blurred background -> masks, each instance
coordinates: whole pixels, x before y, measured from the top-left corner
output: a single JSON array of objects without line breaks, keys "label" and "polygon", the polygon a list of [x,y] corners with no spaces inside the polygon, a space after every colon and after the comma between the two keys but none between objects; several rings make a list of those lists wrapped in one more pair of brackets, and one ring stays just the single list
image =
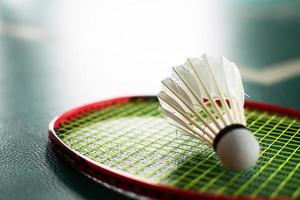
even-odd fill
[{"label": "blurred background", "polygon": [[47,136],[47,125],[52,118],[68,109],[81,104],[116,96],[157,94],[160,88],[160,80],[170,74],[171,66],[183,63],[188,56],[200,56],[204,53],[217,56],[224,56],[238,65],[242,73],[248,100],[257,100],[285,106],[300,109],[300,2],[296,0],[234,1],[169,0],[159,1],[128,0],[124,1],[116,0],[55,0],[51,1],[29,0],[0,0],[0,193],[7,199],[62,199],[93,199],[100,196],[109,199],[124,199],[121,195],[106,189],[79,175],[57,159],[49,146]]}]

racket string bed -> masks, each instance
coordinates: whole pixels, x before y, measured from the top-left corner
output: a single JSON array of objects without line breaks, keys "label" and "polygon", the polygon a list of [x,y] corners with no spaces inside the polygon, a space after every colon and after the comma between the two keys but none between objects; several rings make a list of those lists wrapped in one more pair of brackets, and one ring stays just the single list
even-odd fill
[{"label": "racket string bed", "polygon": [[[188,172],[184,173],[187,174],[192,173],[193,170],[198,169],[199,166],[203,165],[208,167],[208,170],[203,171],[203,172],[194,179],[190,181],[187,185],[184,186],[184,189],[192,189],[197,182],[204,178],[205,179],[207,174],[208,174],[211,172],[213,174],[215,173],[211,171],[219,166],[217,162],[214,163],[214,166],[208,165],[205,164],[206,159],[201,162],[195,163],[193,168],[191,168]],[[200,191],[204,191],[211,186],[217,179],[218,181],[218,177],[220,177],[224,175],[224,171],[223,173],[217,173],[216,176],[214,176],[210,178],[206,182],[205,186],[200,188]],[[208,161],[214,154],[212,151],[211,153],[207,158]],[[248,125],[251,127],[252,124]],[[195,174],[200,174],[199,172]],[[184,177],[184,175],[180,177]],[[177,182],[179,181],[178,179]]]},{"label": "racket string bed", "polygon": [[286,116],[259,110],[246,109],[248,127],[257,137],[262,148],[261,156],[257,165],[250,170],[242,172],[234,172],[223,168],[213,152],[199,141],[178,132],[167,124],[158,111],[158,102],[152,99],[147,100],[136,100],[114,104],[105,108],[82,113],[60,124],[58,130],[58,135],[62,141],[75,151],[99,163],[151,181],[183,189],[232,196],[270,196],[274,197],[281,196],[300,197],[299,181],[300,177],[300,121]]}]

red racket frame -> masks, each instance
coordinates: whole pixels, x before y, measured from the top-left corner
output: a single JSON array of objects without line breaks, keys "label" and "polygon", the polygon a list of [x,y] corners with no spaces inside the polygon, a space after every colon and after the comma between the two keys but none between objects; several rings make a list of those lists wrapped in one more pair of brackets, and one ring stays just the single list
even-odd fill
[{"label": "red racket frame", "polygon": [[[188,191],[166,185],[153,182],[109,167],[96,162],[71,149],[62,141],[61,141],[56,132],[62,122],[69,121],[77,117],[76,116],[96,110],[102,109],[116,103],[127,102],[138,99],[157,98],[154,96],[134,96],[130,97],[122,97],[96,102],[79,107],[66,112],[53,120],[49,125],[49,138],[55,152],[67,163],[80,172],[91,177],[95,180],[103,183],[103,182],[116,188],[124,190],[126,192],[131,192],[138,195],[149,197],[155,199],[187,199],[226,200],[238,199],[241,200],[249,200],[254,198],[244,196],[246,197],[235,197],[220,195],[209,193],[202,193],[190,190]],[[245,107],[252,109],[266,110],[270,112],[285,114],[293,117],[300,118],[300,111],[293,109],[283,107],[260,102],[246,101],[245,103]],[[269,199],[268,197],[254,197],[258,200]],[[287,197],[278,197],[277,199],[290,199]]]}]

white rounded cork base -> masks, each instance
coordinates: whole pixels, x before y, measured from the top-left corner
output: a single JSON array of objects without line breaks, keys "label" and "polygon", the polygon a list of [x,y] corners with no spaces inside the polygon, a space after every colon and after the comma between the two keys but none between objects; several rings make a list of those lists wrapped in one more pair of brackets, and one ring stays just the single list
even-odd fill
[{"label": "white rounded cork base", "polygon": [[216,152],[219,157],[221,162],[224,167],[234,170],[239,170],[237,171],[248,169],[256,164],[259,157],[260,148],[258,142],[252,133],[248,129],[242,128],[237,128],[232,130],[222,137],[219,142],[216,148]]}]

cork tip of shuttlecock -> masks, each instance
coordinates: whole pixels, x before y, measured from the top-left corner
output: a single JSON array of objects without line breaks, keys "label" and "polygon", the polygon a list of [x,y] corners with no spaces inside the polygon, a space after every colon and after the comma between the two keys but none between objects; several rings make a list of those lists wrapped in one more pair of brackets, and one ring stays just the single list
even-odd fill
[{"label": "cork tip of shuttlecock", "polygon": [[216,152],[219,157],[222,164],[226,168],[239,171],[248,169],[252,167],[256,164],[259,157],[260,148],[258,142],[252,133],[248,129],[244,128],[237,128],[231,130],[221,138],[216,147]]}]

